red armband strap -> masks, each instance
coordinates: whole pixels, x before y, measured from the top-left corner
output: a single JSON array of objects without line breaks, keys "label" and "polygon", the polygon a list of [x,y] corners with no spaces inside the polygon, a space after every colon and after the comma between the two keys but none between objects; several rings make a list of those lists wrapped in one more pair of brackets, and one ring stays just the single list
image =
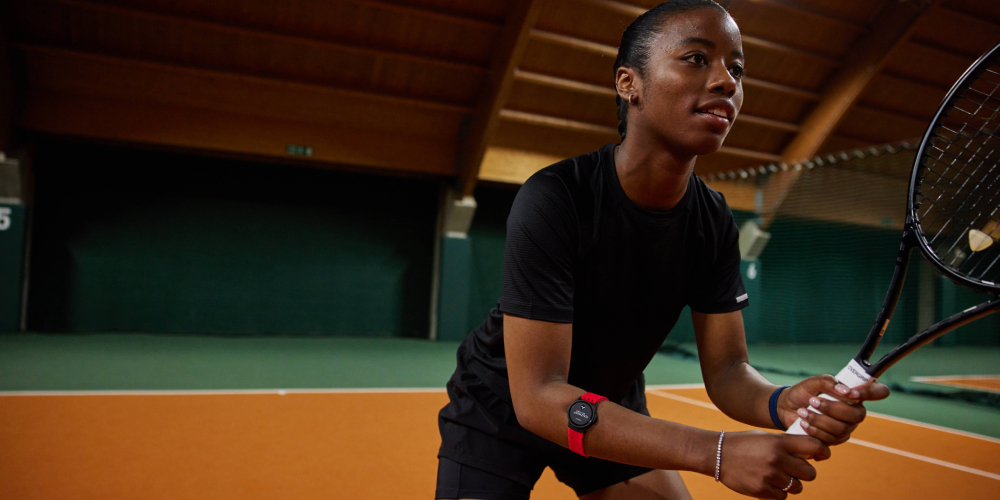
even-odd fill
[{"label": "red armband strap", "polygon": [[588,392],[583,395],[568,408],[569,423],[568,434],[568,440],[569,448],[574,452],[585,457],[588,456],[584,451],[583,442],[583,437],[585,432],[588,427],[597,421],[597,403],[609,400],[605,397]]}]

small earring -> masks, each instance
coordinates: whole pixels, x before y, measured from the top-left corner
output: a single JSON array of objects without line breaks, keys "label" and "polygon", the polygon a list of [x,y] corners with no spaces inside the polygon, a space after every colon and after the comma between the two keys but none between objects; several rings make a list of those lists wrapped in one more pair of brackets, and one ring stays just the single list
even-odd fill
[{"label": "small earring", "polygon": [[637,98],[633,99],[635,96],[632,94],[631,93],[628,97],[629,103],[631,105],[635,105],[637,101]]}]

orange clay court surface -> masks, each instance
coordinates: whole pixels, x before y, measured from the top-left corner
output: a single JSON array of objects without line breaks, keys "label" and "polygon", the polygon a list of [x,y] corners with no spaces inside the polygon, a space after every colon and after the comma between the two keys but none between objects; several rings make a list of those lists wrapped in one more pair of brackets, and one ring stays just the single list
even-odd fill
[{"label": "orange clay court surface", "polygon": [[[361,499],[433,498],[438,443],[436,412],[448,399],[442,390],[334,390],[326,391],[251,392],[101,393],[6,393],[0,400],[0,499],[38,499]],[[817,464],[819,480],[807,484],[802,499],[885,498],[916,499],[1000,499],[1000,440],[874,415],[857,431],[852,442],[835,448],[833,459]],[[703,387],[667,387],[648,390],[651,415],[708,429],[744,430],[748,428],[729,419],[710,404]],[[695,499],[742,498],[705,476],[682,473]],[[570,499],[576,497],[547,470],[533,493],[532,499]]]}]

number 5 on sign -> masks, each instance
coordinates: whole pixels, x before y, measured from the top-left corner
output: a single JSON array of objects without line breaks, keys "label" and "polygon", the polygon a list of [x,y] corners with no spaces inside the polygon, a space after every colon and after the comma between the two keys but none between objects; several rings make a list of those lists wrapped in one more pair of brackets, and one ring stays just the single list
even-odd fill
[{"label": "number 5 on sign", "polygon": [[11,208],[4,207],[0,207],[0,232],[8,229],[10,225],[11,221],[10,216],[12,211]]}]

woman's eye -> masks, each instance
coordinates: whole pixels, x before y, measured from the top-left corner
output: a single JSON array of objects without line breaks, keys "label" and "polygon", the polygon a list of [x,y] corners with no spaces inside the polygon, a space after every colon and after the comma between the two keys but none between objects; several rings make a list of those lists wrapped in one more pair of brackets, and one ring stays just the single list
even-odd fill
[{"label": "woman's eye", "polygon": [[707,63],[707,58],[702,54],[692,54],[689,58],[690,61],[695,63],[698,64],[703,64]]},{"label": "woman's eye", "polygon": [[735,66],[730,69],[731,74],[736,78],[742,78],[744,74],[744,68],[740,66]]}]

